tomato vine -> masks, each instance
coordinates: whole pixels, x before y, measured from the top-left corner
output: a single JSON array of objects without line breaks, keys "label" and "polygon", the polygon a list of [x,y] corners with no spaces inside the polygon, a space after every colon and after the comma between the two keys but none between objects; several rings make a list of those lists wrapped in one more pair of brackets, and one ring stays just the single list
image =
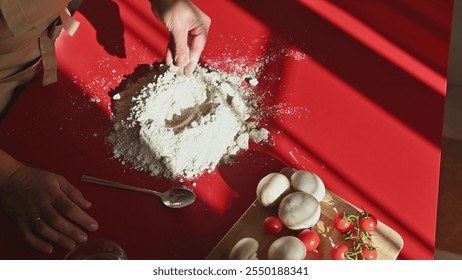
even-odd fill
[{"label": "tomato vine", "polygon": [[[332,255],[334,259],[361,260],[372,260],[377,259],[378,252],[372,243],[372,234],[377,226],[377,219],[371,214],[363,211],[358,214],[349,214],[345,212],[339,212],[333,221],[333,227],[338,231],[343,234],[343,240],[349,243],[348,250],[343,249],[343,255],[339,256],[337,246],[332,249]],[[349,228],[346,232],[345,228]]]}]

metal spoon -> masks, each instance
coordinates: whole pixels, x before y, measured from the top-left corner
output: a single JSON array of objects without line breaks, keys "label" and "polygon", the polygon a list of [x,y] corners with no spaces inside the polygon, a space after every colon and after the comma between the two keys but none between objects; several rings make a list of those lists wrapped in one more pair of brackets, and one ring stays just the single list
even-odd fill
[{"label": "metal spoon", "polygon": [[195,193],[191,190],[185,187],[173,188],[163,193],[148,189],[140,188],[132,186],[110,181],[85,175],[81,176],[81,181],[103,185],[111,187],[141,192],[155,195],[161,198],[163,202],[167,207],[174,208],[181,208],[187,206],[191,204],[195,201],[196,197]]}]

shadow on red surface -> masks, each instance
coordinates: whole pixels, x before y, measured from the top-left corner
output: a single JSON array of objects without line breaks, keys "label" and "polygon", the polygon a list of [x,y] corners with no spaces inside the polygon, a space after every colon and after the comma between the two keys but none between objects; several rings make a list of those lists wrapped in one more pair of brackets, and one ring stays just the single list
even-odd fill
[{"label": "shadow on red surface", "polygon": [[[388,49],[383,49],[378,53],[338,28],[318,14],[296,1],[244,1],[236,0],[235,2],[260,20],[271,29],[273,38],[268,41],[270,46],[276,38],[283,38],[287,45],[294,44],[313,59],[352,86],[360,93],[367,97],[439,148],[441,144],[441,136],[444,106],[444,88],[439,85],[433,87],[424,80],[415,79],[420,76],[425,78],[426,74],[419,73],[420,69],[406,69],[382,56],[380,52],[386,53]],[[418,3],[403,3],[399,1],[384,1],[363,3],[347,1],[333,1],[338,6],[358,18],[405,51],[416,60],[431,68],[430,77],[442,81],[446,75],[451,18],[447,18],[447,12],[452,10],[452,1],[446,1],[442,9],[431,4],[423,5],[428,10],[422,10]],[[429,255],[433,254],[434,241],[425,233],[420,234],[400,218],[398,212],[365,193],[366,186],[358,186],[339,170],[332,169],[332,162],[320,156],[313,148],[304,143],[298,142],[296,137],[273,121],[274,131],[281,130],[290,138],[318,161],[322,163],[354,192],[365,200],[374,205],[389,216],[405,236],[411,236],[424,247]],[[274,68],[281,78],[284,72],[284,58],[277,60],[278,64],[270,69],[263,69],[260,76],[264,78],[268,73],[274,73]],[[400,258],[413,258],[404,250]],[[278,103],[276,98],[271,98],[269,106]],[[277,97],[279,93],[273,91],[271,95]],[[274,91],[278,85],[269,85]],[[408,36],[415,36],[415,40],[409,40]],[[360,38],[367,41],[369,38]]]},{"label": "shadow on red surface", "polygon": [[[254,151],[241,155],[235,165],[220,166],[217,173],[203,176],[198,193],[199,201],[186,211],[173,211],[165,209],[151,197],[102,188],[80,183],[75,174],[88,174],[140,186],[153,186],[165,190],[177,184],[161,178],[153,178],[144,173],[122,168],[118,162],[109,158],[111,151],[105,140],[111,128],[107,115],[98,103],[87,102],[91,94],[76,86],[69,73],[59,73],[59,84],[46,89],[54,96],[44,97],[29,90],[17,102],[27,99],[30,105],[27,112],[13,110],[1,127],[5,138],[1,139],[2,148],[16,151],[15,156],[29,165],[57,172],[79,187],[93,202],[110,200],[110,203],[95,203],[89,214],[98,213],[100,228],[91,238],[110,238],[122,245],[130,258],[130,252],[137,252],[137,259],[195,259],[205,257],[220,239],[255,198],[255,187],[259,179],[266,173],[278,171],[284,166],[283,162],[263,153]],[[251,1],[236,0],[235,2],[269,27],[272,33],[267,48],[278,48],[280,43],[295,46],[323,66],[436,146],[440,147],[444,101],[444,96],[352,37],[298,1],[259,0]],[[430,17],[435,13],[413,9],[417,5],[396,1],[379,1],[377,6],[368,2],[368,7],[361,7],[351,1],[334,1],[336,5],[360,19],[440,74],[445,76],[447,64],[441,52],[447,53],[448,19],[442,19],[439,12],[436,20]],[[144,34],[153,30],[161,34],[166,31],[155,26],[148,30],[135,29],[132,25],[124,24],[117,3],[105,1],[84,1],[80,11],[96,30],[98,43],[110,55],[122,60],[127,54],[124,31],[138,37],[148,48],[157,49]],[[387,207],[370,197],[346,174],[334,168],[332,162],[306,143],[298,141],[296,136],[268,120],[272,126],[282,129],[290,139],[324,166],[360,196],[388,212]],[[264,80],[267,75],[283,76],[287,61],[281,55],[274,63],[269,64],[260,72],[261,88],[269,90],[271,98],[266,98],[267,106],[277,105],[281,86],[277,80]],[[12,229],[7,229],[7,240],[12,240],[19,249],[0,258],[58,258],[66,252],[59,250],[51,256],[30,252]],[[406,26],[413,31],[415,27],[404,18],[411,17],[426,28],[416,33],[417,39],[409,46],[408,34],[395,31]],[[424,246],[427,255],[434,247],[422,235],[405,232]],[[387,213],[396,225],[406,228],[392,211]],[[127,236],[127,232],[143,232],[136,238]],[[40,125],[41,129],[25,130],[20,128]],[[37,78],[31,87],[40,88]],[[144,14],[138,13],[141,20],[148,21]],[[390,16],[396,20],[388,26]],[[374,18],[369,17],[368,11],[373,11]],[[146,65],[140,64],[139,69],[145,70]],[[215,200],[209,198],[219,191]],[[3,213],[0,217],[1,225],[5,218]],[[225,211],[232,206],[234,211]],[[167,225],[169,230],[160,230]],[[403,259],[408,257],[403,250]],[[219,187],[213,189],[215,182]]]},{"label": "shadow on red surface", "polygon": [[97,34],[97,40],[100,45],[103,46],[108,54],[121,58],[126,58],[124,33],[125,29],[121,19],[119,5],[110,0],[97,0],[88,5],[85,0],[78,10],[93,26]]},{"label": "shadow on red surface", "polygon": [[[296,46],[315,60],[352,86],[359,92],[373,101],[438,147],[440,146],[444,106],[444,97],[433,89],[415,79],[398,67],[359,42],[326,20],[318,14],[297,1],[258,0],[254,1],[246,1],[236,0],[235,3],[241,6],[268,26],[271,30],[274,36],[285,38],[286,42]],[[447,68],[447,60],[441,60],[441,53],[438,53],[439,62],[438,69]],[[427,48],[436,44],[429,38],[425,38],[425,44]],[[413,41],[420,50],[422,41]],[[448,54],[447,45],[443,52]],[[407,37],[415,34],[406,34]],[[388,27],[384,23],[383,28]],[[351,71],[353,67],[356,71]]]},{"label": "shadow on red surface", "polygon": [[[331,2],[360,20],[381,34],[413,56],[427,65],[444,77],[447,75],[447,61],[441,58],[441,53],[447,53],[447,43],[450,38],[451,28],[451,17],[448,17],[447,11],[452,9],[453,1],[386,0],[372,1],[349,1],[335,0]],[[409,36],[412,36],[413,40],[409,41]]]},{"label": "shadow on red surface", "polygon": [[[419,234],[417,230],[413,229],[414,225],[409,225],[402,221],[401,213],[400,210],[395,207],[388,205],[377,199],[367,193],[368,187],[366,186],[359,186],[357,183],[353,182],[353,178],[349,178],[348,174],[344,174],[340,171],[332,168],[333,164],[327,159],[320,156],[316,151],[316,147],[310,146],[306,143],[303,143],[298,140],[296,136],[292,135],[290,131],[285,130],[285,135],[290,138],[291,141],[304,150],[309,152],[310,157],[315,161],[324,163],[323,167],[324,171],[335,175],[340,180],[348,186],[348,191],[350,195],[357,195],[362,198],[359,200],[373,205],[382,212],[381,214],[386,215],[392,220],[394,224],[400,226],[399,233],[405,236],[413,236],[419,243],[423,245],[428,252],[432,254],[435,245],[427,240],[424,233]],[[271,122],[270,125],[274,130],[283,130],[285,129],[275,122]],[[409,257],[404,250],[400,255],[400,259],[408,259]],[[275,154],[280,154],[281,151],[274,150]],[[355,205],[362,209],[364,205]],[[368,211],[368,208],[363,210]]]}]

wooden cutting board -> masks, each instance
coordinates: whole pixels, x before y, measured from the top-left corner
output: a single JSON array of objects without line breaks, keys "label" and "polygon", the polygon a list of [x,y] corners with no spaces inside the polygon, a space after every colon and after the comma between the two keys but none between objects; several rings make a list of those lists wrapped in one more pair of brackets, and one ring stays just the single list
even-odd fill
[{"label": "wooden cutting board", "polygon": [[[291,235],[296,236],[299,231],[293,231],[285,228],[280,234],[274,235],[267,233],[262,225],[265,218],[271,215],[277,215],[277,207],[268,208],[264,207],[256,200],[209,254],[206,259],[213,259],[218,260],[228,259],[232,247],[241,239],[245,237],[254,237],[259,243],[259,248],[257,253],[258,259],[267,259],[268,248],[274,240],[285,235]],[[321,216],[316,225],[320,234],[320,243],[317,252],[308,252],[306,259],[331,259],[331,250],[336,244],[344,242],[341,234],[332,227],[332,220],[338,212],[356,213],[361,210],[333,193],[327,190],[325,197],[321,203]],[[399,234],[388,226],[379,221],[376,229],[372,234],[372,243],[378,251],[378,260],[393,260],[397,258],[403,247],[403,239]]]}]

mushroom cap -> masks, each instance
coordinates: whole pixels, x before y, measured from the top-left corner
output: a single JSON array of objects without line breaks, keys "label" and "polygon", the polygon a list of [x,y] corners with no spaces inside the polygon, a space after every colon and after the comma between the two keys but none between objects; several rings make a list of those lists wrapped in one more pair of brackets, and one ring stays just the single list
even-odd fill
[{"label": "mushroom cap", "polygon": [[325,186],[323,182],[318,175],[312,172],[303,170],[295,171],[290,178],[291,185],[295,190],[304,192],[313,195],[320,203],[325,195],[326,191]]},{"label": "mushroom cap", "polygon": [[283,236],[274,241],[270,246],[268,252],[268,260],[303,260],[306,255],[306,248],[301,240],[293,236]]},{"label": "mushroom cap", "polygon": [[231,260],[253,260],[257,259],[257,252],[259,245],[257,240],[253,238],[249,237],[245,237],[238,241],[233,247],[230,253],[229,258]]},{"label": "mushroom cap", "polygon": [[268,207],[272,206],[278,203],[285,194],[290,191],[290,183],[289,179],[285,176],[279,173],[270,173],[261,179],[258,184],[256,191],[257,199],[263,206]]},{"label": "mushroom cap", "polygon": [[307,193],[301,192],[294,192],[284,197],[280,203],[278,211],[278,215],[281,220],[286,227],[293,230],[297,230],[311,227],[316,224],[319,219],[321,214],[321,210],[319,202],[311,195]]}]

